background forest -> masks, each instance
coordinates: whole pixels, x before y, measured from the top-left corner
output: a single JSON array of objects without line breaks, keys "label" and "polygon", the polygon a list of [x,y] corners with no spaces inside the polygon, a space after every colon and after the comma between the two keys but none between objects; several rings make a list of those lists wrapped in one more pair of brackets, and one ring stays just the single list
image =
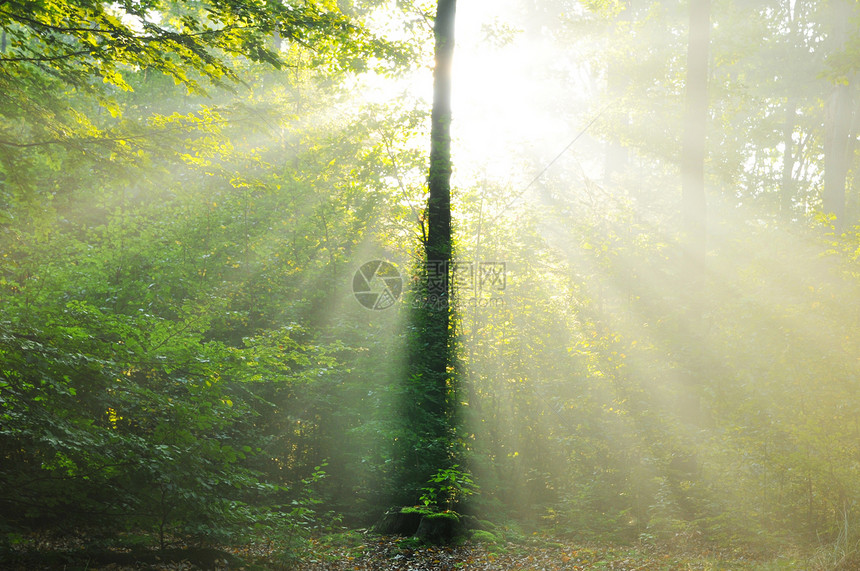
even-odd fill
[{"label": "background forest", "polygon": [[[11,558],[49,538],[80,537],[89,542],[148,541],[165,548],[180,541],[225,545],[264,540],[276,545],[284,566],[310,553],[322,533],[372,527],[394,506],[451,507],[488,523],[473,539],[494,542],[540,534],[568,541],[723,549],[769,557],[802,553],[799,568],[857,568],[860,563],[860,192],[858,181],[860,6],[849,0],[582,0],[517,0],[460,4],[454,70],[452,207],[457,273],[452,329],[458,413],[447,444],[451,465],[423,465],[419,441],[425,416],[403,413],[420,396],[406,357],[419,349],[411,310],[425,235],[435,2],[306,0],[302,2],[8,1],[0,3],[0,555]],[[708,18],[703,204],[692,214],[682,192],[691,15],[698,7]],[[404,295],[386,309],[367,309],[354,294],[356,272],[373,260],[389,261],[403,279]],[[702,257],[690,252],[689,228],[701,229]]]}]

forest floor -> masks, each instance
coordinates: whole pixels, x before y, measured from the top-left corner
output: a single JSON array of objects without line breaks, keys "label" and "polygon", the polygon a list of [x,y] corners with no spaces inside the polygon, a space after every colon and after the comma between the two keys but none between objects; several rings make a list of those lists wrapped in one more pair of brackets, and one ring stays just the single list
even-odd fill
[{"label": "forest floor", "polygon": [[30,571],[51,569],[128,571],[142,569],[168,571],[203,569],[216,571],[244,569],[248,571],[284,570],[307,571],[433,571],[477,570],[579,571],[585,570],[636,571],[717,571],[740,570],[773,571],[794,569],[808,571],[858,568],[797,556],[763,558],[735,551],[719,551],[679,546],[585,546],[558,542],[544,538],[528,538],[516,543],[467,543],[462,545],[438,547],[417,545],[415,539],[347,532],[329,535],[303,544],[300,549],[285,550],[269,542],[230,547],[210,548],[174,548],[163,551],[116,549],[97,551],[82,549],[43,548],[0,562],[1,569]]},{"label": "forest floor", "polygon": [[808,560],[785,557],[765,561],[752,555],[733,552],[722,553],[704,550],[693,550],[689,553],[652,547],[588,547],[543,540],[530,541],[523,544],[488,545],[467,543],[461,546],[441,547],[415,546],[410,539],[391,537],[369,537],[362,544],[322,549],[315,555],[306,558],[294,568],[303,571],[362,571],[499,570],[568,571],[593,570],[631,571],[720,570],[752,570],[810,569]]}]

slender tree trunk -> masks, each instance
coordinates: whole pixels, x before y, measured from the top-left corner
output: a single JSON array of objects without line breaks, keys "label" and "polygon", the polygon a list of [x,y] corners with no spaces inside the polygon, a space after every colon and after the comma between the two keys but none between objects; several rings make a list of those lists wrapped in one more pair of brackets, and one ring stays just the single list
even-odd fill
[{"label": "slender tree trunk", "polygon": [[[783,167],[780,191],[780,213],[784,219],[790,220],[792,212],[795,188],[793,172],[796,161],[796,155],[793,138],[796,122],[798,99],[791,92],[792,87],[789,85],[785,109],[785,121],[783,127]],[[804,40],[798,33],[798,27],[797,23],[802,0],[787,0],[786,13],[789,20],[789,47],[787,48],[786,59],[791,60],[793,48],[803,45]]]},{"label": "slender tree trunk", "polygon": [[682,183],[682,213],[689,257],[692,272],[701,272],[704,264],[706,241],[706,204],[704,182],[704,171],[706,128],[708,109],[708,69],[710,30],[710,0],[690,0],[689,11],[689,33],[687,63],[686,102],[685,117],[680,166]]},{"label": "slender tree trunk", "polygon": [[276,25],[272,35],[271,49],[276,52],[280,52],[283,45],[279,27]]},{"label": "slender tree trunk", "polygon": [[[706,126],[708,114],[708,74],[710,23],[710,0],[689,0],[689,31],[686,85],[686,101],[680,165],[682,188],[682,209],[684,241],[684,261],[681,299],[687,310],[683,326],[690,340],[691,349],[687,357],[685,378],[687,386],[679,401],[679,417],[694,426],[702,426],[703,420],[700,394],[702,379],[702,370],[705,365],[702,317],[704,312],[703,301],[706,248],[706,204],[704,180],[704,165],[706,149]],[[679,496],[684,493],[678,489]]]},{"label": "slender tree trunk", "polygon": [[[425,386],[428,396],[427,403],[438,424],[431,438],[439,440],[437,449],[441,450],[449,437],[448,422],[451,412],[449,408],[449,389],[452,367],[451,334],[452,286],[451,281],[452,259],[451,196],[451,176],[452,172],[450,127],[452,119],[451,100],[452,69],[456,0],[439,0],[434,27],[435,46],[434,93],[431,120],[431,143],[428,181],[429,191],[425,252],[429,280],[437,285],[436,292],[431,291],[428,300],[425,327],[427,354],[425,372],[428,376]],[[445,458],[436,458],[436,462],[443,462]]]},{"label": "slender tree trunk", "polygon": [[825,126],[825,146],[824,188],[822,199],[824,212],[835,216],[837,228],[845,223],[846,205],[846,181],[850,162],[849,151],[851,147],[849,143],[850,129],[852,118],[851,97],[849,85],[845,84],[839,84],[834,88],[826,105]]},{"label": "slender tree trunk", "polygon": [[434,93],[431,120],[431,141],[429,173],[428,222],[425,254],[428,267],[428,279],[433,281],[437,286],[435,293],[430,291],[426,329],[429,353],[428,372],[434,377],[427,389],[436,394],[438,409],[434,412],[441,416],[446,415],[445,405],[447,389],[448,372],[451,365],[450,332],[452,239],[451,218],[451,140],[450,129],[452,117],[451,103],[452,63],[454,47],[454,28],[456,0],[439,0],[434,28],[435,44]]},{"label": "slender tree trunk", "polygon": [[[428,179],[429,190],[428,207],[428,228],[425,252],[428,263],[443,263],[450,266],[452,243],[450,197],[451,188],[450,181],[452,172],[450,127],[452,118],[451,103],[451,80],[454,45],[454,27],[456,0],[439,0],[434,28],[435,44],[434,93],[431,121],[431,136],[430,165]],[[444,328],[447,332],[447,316]]]},{"label": "slender tree trunk", "polygon": [[794,193],[794,185],[793,172],[795,161],[794,152],[793,135],[796,122],[796,115],[797,101],[795,97],[789,96],[786,102],[785,113],[785,122],[783,128],[783,143],[784,147],[783,156],[783,167],[780,194],[780,212],[785,219],[791,219],[792,205]]},{"label": "slender tree trunk", "polygon": [[[824,177],[824,189],[822,195],[822,206],[825,213],[835,216],[837,228],[845,224],[846,204],[846,181],[850,163],[850,152],[853,148],[850,144],[851,126],[853,115],[850,86],[847,79],[834,86],[826,103],[825,110],[825,127],[824,150],[825,154]],[[845,48],[848,35],[847,25],[851,12],[851,5],[845,0],[833,0],[833,26],[832,35],[834,50],[839,52]]]},{"label": "slender tree trunk", "polygon": [[451,185],[451,80],[454,43],[455,0],[438,0],[434,30],[435,44],[434,96],[431,118],[431,140],[428,182],[427,228],[424,244],[425,267],[415,295],[418,302],[411,317],[411,337],[409,351],[409,379],[403,407],[403,434],[398,443],[402,462],[398,487],[407,496],[402,499],[413,504],[418,501],[421,489],[435,472],[450,466],[453,435],[455,375],[453,371],[451,279],[452,264]]}]

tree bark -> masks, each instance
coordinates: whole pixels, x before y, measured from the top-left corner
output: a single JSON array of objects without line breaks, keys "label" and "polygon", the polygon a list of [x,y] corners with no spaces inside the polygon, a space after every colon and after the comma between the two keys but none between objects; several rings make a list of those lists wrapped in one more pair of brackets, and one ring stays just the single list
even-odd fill
[{"label": "tree bark", "polygon": [[434,29],[435,45],[434,93],[431,120],[431,138],[430,161],[428,180],[429,191],[428,208],[428,230],[425,248],[427,262],[450,262],[452,237],[451,226],[450,195],[451,190],[450,181],[452,172],[450,127],[452,119],[451,101],[452,65],[454,46],[454,27],[456,0],[439,0]]},{"label": "tree bark", "polygon": [[[434,92],[431,119],[431,141],[428,185],[427,234],[425,248],[428,276],[428,292],[426,320],[424,324],[427,346],[425,373],[429,375],[425,387],[428,392],[427,404],[440,423],[439,431],[444,430],[448,413],[447,397],[451,362],[450,332],[452,249],[451,205],[451,176],[452,172],[450,127],[452,119],[451,96],[456,0],[439,0],[434,27],[435,47]],[[447,433],[435,434],[434,438],[445,438]]]},{"label": "tree bark", "polygon": [[418,302],[411,317],[411,329],[414,333],[409,348],[409,397],[403,405],[404,435],[400,440],[404,467],[399,487],[415,496],[407,500],[415,504],[428,479],[437,471],[449,466],[453,430],[454,400],[451,395],[454,388],[452,334],[452,292],[451,155],[451,83],[454,42],[455,0],[438,0],[434,29],[435,47],[434,92],[431,119],[430,161],[428,179],[427,229],[424,244],[425,266],[416,296]]}]

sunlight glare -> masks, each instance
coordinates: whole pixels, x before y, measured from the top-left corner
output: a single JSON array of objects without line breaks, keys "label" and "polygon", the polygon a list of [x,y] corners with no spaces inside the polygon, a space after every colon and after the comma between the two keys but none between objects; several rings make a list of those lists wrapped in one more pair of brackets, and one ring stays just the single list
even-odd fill
[{"label": "sunlight glare", "polygon": [[[466,3],[458,11],[458,43],[454,64],[453,97],[453,133],[456,168],[461,180],[467,180],[478,172],[493,172],[498,177],[522,185],[533,176],[517,157],[526,157],[544,165],[569,141],[576,126],[569,125],[558,110],[577,106],[585,93],[584,89],[571,93],[554,69],[558,48],[543,38],[530,37],[520,26],[510,2],[493,3],[493,10]],[[513,31],[512,38],[506,39],[493,38],[493,30],[500,25]]]}]

